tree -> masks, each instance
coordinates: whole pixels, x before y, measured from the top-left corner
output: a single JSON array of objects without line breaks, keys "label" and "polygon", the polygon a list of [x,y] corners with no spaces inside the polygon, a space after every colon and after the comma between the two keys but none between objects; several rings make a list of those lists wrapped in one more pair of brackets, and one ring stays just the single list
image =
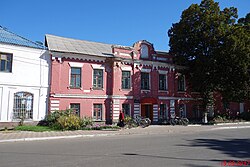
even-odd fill
[{"label": "tree", "polygon": [[248,69],[250,65],[249,51],[250,47],[249,42],[249,13],[245,18],[239,19],[239,23],[236,25],[237,13],[237,9],[233,7],[227,8],[220,10],[219,3],[215,2],[212,0],[202,0],[200,4],[193,4],[187,9],[183,11],[179,22],[172,25],[172,26],[168,32],[170,39],[169,43],[170,47],[170,53],[174,55],[177,64],[187,66],[186,73],[190,75],[190,82],[194,90],[201,92],[203,99],[204,107],[212,105],[213,101],[212,93],[216,91],[221,93],[225,101],[241,101],[249,97],[250,78]]}]

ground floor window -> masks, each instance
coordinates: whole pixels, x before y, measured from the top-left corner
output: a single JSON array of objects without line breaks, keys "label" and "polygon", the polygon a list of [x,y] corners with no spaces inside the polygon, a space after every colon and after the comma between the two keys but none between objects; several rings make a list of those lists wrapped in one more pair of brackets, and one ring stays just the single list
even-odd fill
[{"label": "ground floor window", "polygon": [[93,120],[102,120],[102,104],[94,104],[93,107]]},{"label": "ground floor window", "polygon": [[179,104],[179,111],[180,117],[184,117],[185,119],[186,115],[186,105],[184,104]]},{"label": "ground floor window", "polygon": [[13,115],[13,119],[23,119],[21,118],[28,119],[33,119],[33,94],[32,94],[28,92],[18,92],[14,94],[14,98]]},{"label": "ground floor window", "polygon": [[198,119],[202,117],[202,106],[200,105],[194,105],[193,108],[193,117],[194,119]]},{"label": "ground floor window", "polygon": [[78,103],[71,103],[70,105],[70,109],[72,109],[72,110],[76,115],[80,117],[80,104]]},{"label": "ground floor window", "polygon": [[160,120],[163,120],[168,118],[167,109],[167,105],[165,104],[160,104],[160,108],[159,117]]},{"label": "ground floor window", "polygon": [[125,116],[131,116],[131,113],[130,110],[131,112],[130,108],[130,104],[122,104],[122,112],[123,112]]}]

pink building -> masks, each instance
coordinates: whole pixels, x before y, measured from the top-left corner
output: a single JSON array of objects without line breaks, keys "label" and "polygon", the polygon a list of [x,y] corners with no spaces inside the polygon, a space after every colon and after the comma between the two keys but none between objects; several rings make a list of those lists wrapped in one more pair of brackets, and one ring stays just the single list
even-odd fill
[{"label": "pink building", "polygon": [[59,110],[64,110],[68,108],[74,108],[81,117],[86,116],[91,116],[95,121],[115,122],[118,120],[119,112],[122,111],[127,115],[133,116],[138,115],[150,118],[155,124],[163,120],[168,119],[171,114],[181,115],[190,118],[197,119],[201,119],[201,108],[199,94],[195,92],[190,92],[185,76],[180,73],[182,66],[173,65],[172,56],[165,52],[155,50],[152,44],[144,40],[136,42],[132,47],[113,45],[61,37],[52,35],[46,35],[46,45],[49,49],[52,59],[51,76],[50,105],[50,111]]}]

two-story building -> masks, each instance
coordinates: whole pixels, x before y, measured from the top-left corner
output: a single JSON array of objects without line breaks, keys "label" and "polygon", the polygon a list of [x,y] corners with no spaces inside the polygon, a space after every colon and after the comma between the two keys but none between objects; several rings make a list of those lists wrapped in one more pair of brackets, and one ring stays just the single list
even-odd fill
[{"label": "two-story building", "polygon": [[46,49],[43,45],[29,40],[18,35],[0,26],[0,122],[1,124],[13,122],[19,122],[22,117],[27,121],[38,121],[43,119],[47,113],[48,106],[49,78],[50,58]]},{"label": "two-story building", "polygon": [[171,114],[181,115],[191,117],[202,117],[199,108],[200,102],[197,94],[189,92],[185,76],[179,72],[184,68],[173,64],[173,58],[166,52],[160,51],[156,51],[151,43],[144,40],[136,42],[132,47],[107,44],[67,38],[51,35],[46,35],[46,45],[50,52],[52,60],[51,73],[50,111],[74,108],[81,117],[85,116],[89,116],[98,121],[104,121],[109,122],[118,120],[119,112],[122,111],[131,116],[138,115],[148,117],[156,123],[164,119],[168,119]]}]

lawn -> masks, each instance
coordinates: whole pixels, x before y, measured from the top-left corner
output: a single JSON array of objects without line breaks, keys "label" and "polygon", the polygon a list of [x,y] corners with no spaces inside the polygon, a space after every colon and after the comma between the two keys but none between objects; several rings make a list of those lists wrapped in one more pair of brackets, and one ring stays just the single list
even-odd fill
[{"label": "lawn", "polygon": [[55,129],[53,129],[47,126],[38,126],[26,125],[22,125],[24,126],[19,126],[15,127],[14,131],[15,130],[20,131],[27,131],[40,132],[51,131],[55,131]]}]

